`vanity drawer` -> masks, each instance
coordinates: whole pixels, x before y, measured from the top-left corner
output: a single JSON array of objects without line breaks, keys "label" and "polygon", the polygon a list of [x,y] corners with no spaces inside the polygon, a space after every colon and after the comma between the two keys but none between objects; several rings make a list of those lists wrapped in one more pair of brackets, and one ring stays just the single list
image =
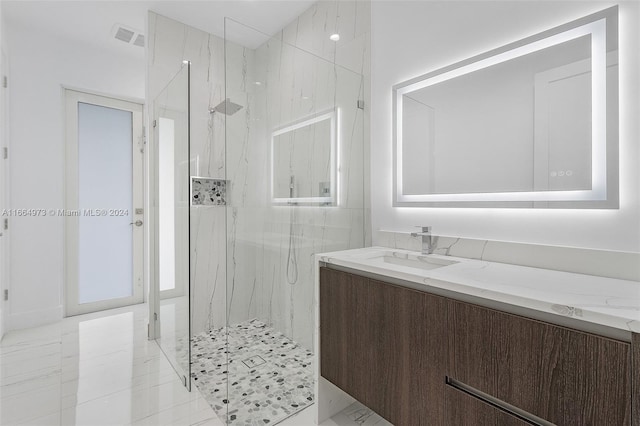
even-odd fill
[{"label": "vanity drawer", "polygon": [[452,387],[447,387],[445,395],[446,400],[445,407],[445,424],[459,426],[529,426],[530,424],[479,399]]},{"label": "vanity drawer", "polygon": [[558,425],[631,425],[630,344],[462,302],[448,300],[449,377],[543,419]]}]

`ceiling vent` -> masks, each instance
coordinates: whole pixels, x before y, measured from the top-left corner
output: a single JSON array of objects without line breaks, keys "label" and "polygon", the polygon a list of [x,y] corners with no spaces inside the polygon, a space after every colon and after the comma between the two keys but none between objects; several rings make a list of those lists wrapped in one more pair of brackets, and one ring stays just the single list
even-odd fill
[{"label": "ceiling vent", "polygon": [[142,34],[138,34],[133,43],[135,45],[140,47],[144,47],[145,39],[144,35]]},{"label": "ceiling vent", "polygon": [[115,24],[112,30],[113,37],[116,39],[131,45],[139,46],[140,47],[144,47],[144,36],[141,32],[121,24]]}]

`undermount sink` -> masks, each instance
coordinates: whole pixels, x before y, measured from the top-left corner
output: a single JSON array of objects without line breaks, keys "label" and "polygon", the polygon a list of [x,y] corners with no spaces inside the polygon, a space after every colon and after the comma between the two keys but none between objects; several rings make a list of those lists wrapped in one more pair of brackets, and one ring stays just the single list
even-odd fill
[{"label": "undermount sink", "polygon": [[455,264],[460,262],[430,257],[427,255],[412,257],[400,257],[388,254],[381,257],[383,262],[386,263],[419,269],[426,270],[431,270]]}]

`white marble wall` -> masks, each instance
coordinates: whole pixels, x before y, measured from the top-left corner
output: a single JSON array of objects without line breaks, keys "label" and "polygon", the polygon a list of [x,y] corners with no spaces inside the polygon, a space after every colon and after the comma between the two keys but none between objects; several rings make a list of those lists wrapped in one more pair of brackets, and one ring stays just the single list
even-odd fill
[{"label": "white marble wall", "polygon": [[[363,167],[365,189],[364,193],[365,246],[371,245],[372,237],[371,231],[370,170],[370,120],[371,68],[371,0],[345,0],[329,1],[325,0],[317,2],[295,20],[283,29],[277,37],[289,44],[316,55],[347,69],[362,75],[363,81],[359,98],[364,100],[365,106],[363,113],[364,162]],[[337,32],[341,37],[337,43],[330,40],[329,36]]]},{"label": "white marble wall", "polygon": [[[149,99],[153,98],[179,69],[183,60],[191,60],[191,154],[193,175],[227,179],[227,207],[207,206],[191,208],[191,311],[192,333],[256,318],[266,322],[308,348],[313,348],[313,254],[321,252],[360,247],[371,239],[367,231],[365,176],[368,171],[368,118],[366,110],[356,108],[358,98],[368,103],[370,6],[368,2],[355,1],[321,2],[314,5],[272,39],[258,46],[244,47],[228,42],[226,48],[222,39],[153,13],[149,14]],[[340,199],[337,207],[301,206],[273,206],[270,201],[270,134],[273,129],[335,106],[339,108]],[[207,111],[226,98],[243,107],[231,116]],[[228,32],[238,29],[252,31],[228,21]],[[341,33],[340,43],[329,41],[329,34]]]},{"label": "white marble wall", "polygon": [[[366,78],[361,72],[366,65],[368,31],[356,11],[365,9],[362,2],[319,2],[272,39],[264,43],[251,52],[242,52],[246,65],[242,67],[242,73],[233,73],[236,51],[227,56],[227,97],[245,106],[241,111],[227,118],[227,174],[229,181],[229,197],[232,207],[229,214],[228,281],[230,323],[236,323],[254,315],[306,347],[313,350],[313,266],[313,255],[322,251],[362,247],[365,241],[365,112],[357,107],[357,100],[364,98]],[[270,200],[270,137],[272,130],[336,106],[339,114],[339,201],[337,207],[319,206],[273,206]],[[341,44],[330,41],[328,36],[335,32],[336,21],[341,21]],[[227,22],[227,31],[249,31],[241,25]]]}]

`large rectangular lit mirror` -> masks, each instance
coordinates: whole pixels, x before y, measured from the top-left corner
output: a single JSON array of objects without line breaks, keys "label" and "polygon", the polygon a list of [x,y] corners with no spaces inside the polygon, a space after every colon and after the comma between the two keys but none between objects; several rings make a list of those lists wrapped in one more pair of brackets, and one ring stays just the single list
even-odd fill
[{"label": "large rectangular lit mirror", "polygon": [[332,110],[307,117],[274,130],[271,137],[272,179],[271,185],[272,200],[273,204],[312,204],[335,205],[337,200],[336,159],[336,112]]},{"label": "large rectangular lit mirror", "polygon": [[396,85],[393,89],[394,115],[394,206],[408,206],[591,208],[618,208],[618,73],[617,6],[603,11]]}]

